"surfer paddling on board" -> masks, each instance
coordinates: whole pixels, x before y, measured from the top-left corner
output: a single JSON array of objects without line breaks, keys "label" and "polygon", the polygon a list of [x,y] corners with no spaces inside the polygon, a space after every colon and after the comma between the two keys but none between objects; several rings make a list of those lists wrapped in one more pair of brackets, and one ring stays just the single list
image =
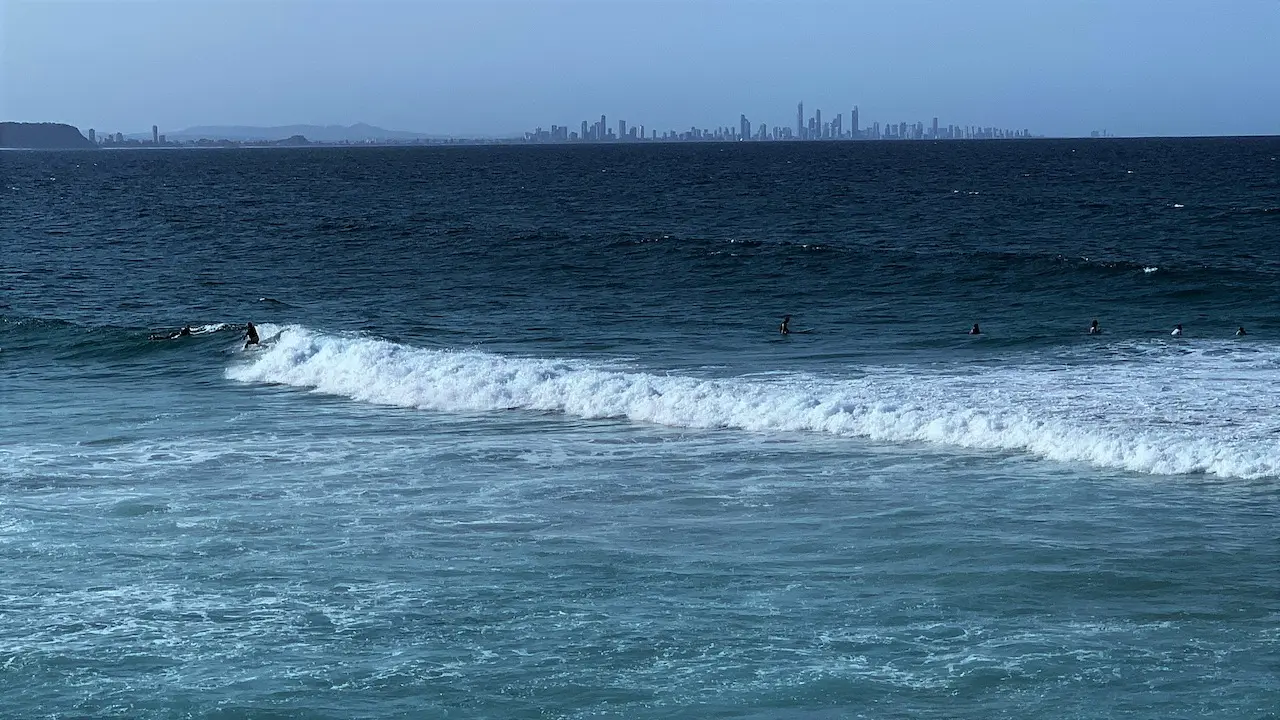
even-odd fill
[{"label": "surfer paddling on board", "polygon": [[244,349],[248,349],[252,345],[259,345],[259,337],[256,328],[252,322],[247,323],[246,338]]},{"label": "surfer paddling on board", "polygon": [[1088,334],[1092,335],[1096,335],[1101,334],[1101,330],[1099,326],[1099,322],[1096,318],[1092,322],[1088,331]]},{"label": "surfer paddling on board", "polygon": [[1182,324],[1177,324],[1171,333],[1171,336],[1176,337],[1181,337],[1183,334],[1183,328]]},{"label": "surfer paddling on board", "polygon": [[1236,336],[1244,336],[1247,334],[1243,326],[1240,326],[1235,333]]},{"label": "surfer paddling on board", "polygon": [[980,335],[981,331],[978,323],[975,323],[972,327],[968,332],[969,335]]},{"label": "surfer paddling on board", "polygon": [[164,335],[158,335],[154,334],[149,336],[149,340],[167,340],[191,336],[192,332],[190,326],[183,326],[180,330]]}]

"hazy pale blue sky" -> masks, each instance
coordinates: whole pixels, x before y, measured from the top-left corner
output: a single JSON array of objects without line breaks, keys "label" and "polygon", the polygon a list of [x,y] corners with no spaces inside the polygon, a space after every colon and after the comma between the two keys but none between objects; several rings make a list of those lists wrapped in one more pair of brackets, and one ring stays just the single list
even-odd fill
[{"label": "hazy pale blue sky", "polygon": [[919,121],[1024,128],[1051,135],[1084,134],[1103,127],[1121,135],[1280,134],[1280,0],[892,0],[828,2],[809,0],[152,0],[148,2],[32,0],[0,0],[0,119],[66,122],[103,131],[139,132],[157,123],[162,132],[209,124],[369,123],[388,128],[457,135],[505,134],[600,116],[663,130],[736,124],[741,112],[757,123],[794,125],[796,102],[831,116],[859,105],[863,123]]}]

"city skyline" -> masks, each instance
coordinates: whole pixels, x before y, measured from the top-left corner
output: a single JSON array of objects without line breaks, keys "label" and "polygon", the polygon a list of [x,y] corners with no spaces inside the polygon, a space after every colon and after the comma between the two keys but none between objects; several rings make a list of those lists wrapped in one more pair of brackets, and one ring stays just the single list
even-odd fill
[{"label": "city skyline", "polygon": [[349,127],[292,125],[279,127],[242,126],[191,128],[173,131],[172,140],[153,123],[149,133],[113,131],[99,132],[95,126],[81,131],[90,141],[103,146],[180,145],[202,140],[256,141],[277,143],[282,140],[306,140],[314,144],[353,143],[406,144],[449,141],[549,143],[601,143],[628,142],[874,140],[938,140],[1118,137],[1110,131],[1092,129],[1068,135],[1051,136],[1033,133],[1030,129],[985,125],[944,123],[935,115],[927,125],[923,120],[888,122],[874,120],[864,124],[860,105],[854,104],[847,115],[839,111],[824,121],[821,108],[806,116],[804,100],[796,104],[796,116],[792,125],[753,122],[745,113],[740,113],[736,125],[690,126],[683,128],[654,128],[619,117],[611,123],[607,112],[594,119],[582,119],[574,126],[555,124],[505,136],[486,136],[477,134],[439,135],[381,128],[361,123]]},{"label": "city skyline", "polygon": [[[759,141],[1025,139],[1045,136],[1032,134],[1029,128],[1016,129],[997,126],[942,124],[936,115],[927,126],[923,121],[873,122],[862,126],[860,106],[854,105],[848,114],[850,124],[844,125],[845,113],[837,113],[824,122],[820,107],[806,118],[803,100],[797,106],[795,127],[752,122],[745,113],[740,114],[737,125],[659,129],[617,118],[616,130],[610,125],[607,112],[594,121],[581,120],[576,131],[567,125],[551,124],[548,130],[538,126],[533,130],[505,137],[461,136],[432,136],[401,131],[391,131],[371,126],[352,126],[351,130],[362,127],[378,136],[350,136],[345,142],[377,142],[381,144],[407,144],[437,141],[477,141],[540,143],[688,142]],[[188,144],[200,140],[246,140],[243,136],[219,135],[217,127],[203,133],[181,130],[172,142],[154,123],[149,134],[116,131],[100,132],[94,127],[81,131],[90,141],[103,146],[151,146]],[[306,138],[304,126],[285,126],[277,136],[263,135],[260,139],[267,142],[306,139],[314,143],[342,142],[329,139]],[[242,133],[254,127],[226,128]],[[1092,136],[1099,137],[1099,131],[1089,131]],[[1082,132],[1068,137],[1086,137]],[[284,132],[294,133],[286,139]],[[266,131],[272,128],[255,128]]]},{"label": "city skyline", "polygon": [[574,126],[601,114],[645,123],[647,130],[735,126],[742,114],[755,123],[789,127],[797,100],[835,115],[856,99],[867,122],[941,122],[1029,129],[1047,136],[1073,136],[1104,127],[1124,136],[1276,134],[1280,128],[1280,4],[1272,0],[1240,0],[1222,8],[1195,0],[1134,0],[1118,3],[1078,0],[1042,4],[1003,0],[974,0],[964,3],[899,0],[893,4],[716,0],[516,0],[350,1],[267,0],[249,11],[232,0],[159,0],[147,3],[10,1],[0,13],[0,117],[144,133],[153,123],[165,131],[199,125],[370,124],[443,136],[508,137],[554,122]]},{"label": "city skyline", "polygon": [[[617,132],[609,125],[607,113],[601,115],[598,121],[581,120],[577,131],[566,125],[552,124],[548,130],[539,126],[520,137],[524,142],[544,143],[593,142],[754,141],[865,140],[902,140],[1025,139],[1035,137],[1028,128],[1016,129],[996,126],[941,124],[937,115],[927,127],[923,121],[883,123],[878,120],[862,127],[860,107],[855,104],[849,112],[850,121],[847,130],[843,121],[844,113],[836,113],[829,121],[823,122],[821,110],[816,108],[812,116],[805,116],[804,101],[797,103],[795,127],[764,122],[754,124],[745,113],[740,114],[737,126],[725,125],[701,128],[694,126],[684,129],[646,128],[645,124],[631,124],[624,118],[617,119]],[[1098,131],[1090,131],[1096,137]]]}]

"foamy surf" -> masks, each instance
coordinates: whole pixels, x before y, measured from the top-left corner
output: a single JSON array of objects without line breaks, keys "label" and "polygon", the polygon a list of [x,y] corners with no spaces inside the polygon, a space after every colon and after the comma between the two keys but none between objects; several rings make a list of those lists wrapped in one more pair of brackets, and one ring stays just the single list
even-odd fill
[{"label": "foamy surf", "polygon": [[1035,363],[989,367],[958,366],[948,369],[860,368],[857,378],[817,377],[793,374],[712,379],[611,369],[585,361],[510,357],[483,352],[430,350],[369,338],[332,336],[294,325],[282,328],[272,344],[226,371],[231,380],[291,385],[366,402],[444,412],[477,412],[516,409],[558,412],[589,419],[620,418],[675,427],[773,432],[815,432],[891,443],[918,442],[986,450],[1024,452],[1052,460],[1156,474],[1202,473],[1241,478],[1280,476],[1280,445],[1270,417],[1277,399],[1280,353],[1253,348],[1238,355],[1225,346],[1194,353],[1158,345],[1129,362],[1070,365]]}]

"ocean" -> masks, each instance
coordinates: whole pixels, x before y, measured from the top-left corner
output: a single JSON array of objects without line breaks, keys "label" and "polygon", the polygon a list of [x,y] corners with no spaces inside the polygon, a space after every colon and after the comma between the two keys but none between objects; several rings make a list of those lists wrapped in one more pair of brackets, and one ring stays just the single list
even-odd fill
[{"label": "ocean", "polygon": [[[11,718],[1276,718],[1280,700],[1280,138],[45,152],[0,155],[0,703]],[[243,347],[249,321],[263,343]]]}]

